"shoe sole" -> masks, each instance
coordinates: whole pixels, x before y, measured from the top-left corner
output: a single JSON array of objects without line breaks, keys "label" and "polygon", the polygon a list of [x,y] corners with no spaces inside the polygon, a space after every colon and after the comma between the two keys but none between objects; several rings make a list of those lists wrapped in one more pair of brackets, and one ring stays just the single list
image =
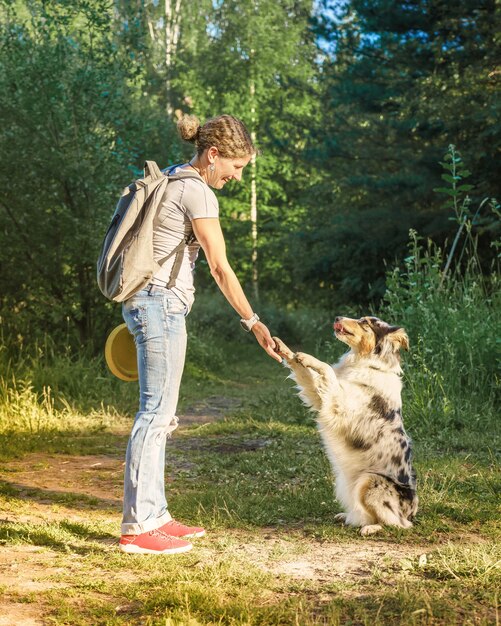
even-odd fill
[{"label": "shoe sole", "polygon": [[192,549],[192,544],[190,544],[176,548],[172,548],[164,550],[154,550],[145,548],[132,544],[121,544],[120,542],[119,547],[122,552],[133,554],[160,554],[164,555],[171,554],[177,554],[186,552]]}]

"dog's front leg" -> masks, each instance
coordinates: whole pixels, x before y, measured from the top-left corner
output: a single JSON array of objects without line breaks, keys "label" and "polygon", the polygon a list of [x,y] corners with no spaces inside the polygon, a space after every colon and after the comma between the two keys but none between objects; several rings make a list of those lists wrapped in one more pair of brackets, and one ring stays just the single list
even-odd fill
[{"label": "dog's front leg", "polygon": [[296,361],[296,356],[278,337],[273,337],[275,344],[275,351],[285,360],[285,364],[291,369],[293,373],[292,377],[296,382],[300,391],[300,396],[303,401],[314,409],[319,411],[321,407],[321,399],[316,389],[315,379],[317,376],[311,371],[304,367]]},{"label": "dog's front leg", "polygon": [[338,386],[337,379],[331,367],[309,355],[301,353],[293,353],[278,337],[273,337],[276,345],[276,350],[285,360],[288,367],[293,371],[294,377],[300,389],[300,395],[304,401],[314,409],[319,411],[322,405],[322,399],[323,393],[327,387],[334,387]]},{"label": "dog's front leg", "polygon": [[310,355],[303,353],[297,352],[294,357],[295,361],[304,367],[312,370],[318,374],[326,379],[331,379],[335,376],[331,366],[321,361]]},{"label": "dog's front leg", "polygon": [[272,338],[275,343],[275,351],[286,360],[287,364],[290,366],[295,357],[295,353],[290,350],[284,343],[282,340],[277,337]]},{"label": "dog's front leg", "polygon": [[321,361],[310,355],[303,353],[296,353],[294,358],[295,362],[308,371],[312,373],[311,375],[315,382],[317,392],[322,400],[326,394],[330,397],[338,392],[339,388],[339,383],[332,367],[328,364]]}]

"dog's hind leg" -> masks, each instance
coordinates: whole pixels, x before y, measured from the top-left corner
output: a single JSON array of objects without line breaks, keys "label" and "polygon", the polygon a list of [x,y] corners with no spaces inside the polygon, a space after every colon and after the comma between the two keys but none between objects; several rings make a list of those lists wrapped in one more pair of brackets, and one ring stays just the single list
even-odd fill
[{"label": "dog's hind leg", "polygon": [[383,476],[371,474],[363,476],[359,481],[357,486],[358,492],[358,503],[367,513],[370,519],[372,517],[372,523],[363,524],[361,530],[361,535],[369,535],[381,530],[383,524],[395,526],[402,528],[408,528],[412,527],[412,523],[402,515],[399,495],[395,486],[392,481]]},{"label": "dog's hind leg", "polygon": [[371,525],[366,525],[361,528],[360,533],[363,536],[368,536],[376,533],[383,529],[383,527],[379,524],[375,524]]}]

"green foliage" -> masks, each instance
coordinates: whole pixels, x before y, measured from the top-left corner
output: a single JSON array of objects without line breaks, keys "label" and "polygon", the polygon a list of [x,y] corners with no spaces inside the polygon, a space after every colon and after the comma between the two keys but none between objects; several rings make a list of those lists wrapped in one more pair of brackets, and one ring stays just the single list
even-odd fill
[{"label": "green foliage", "polygon": [[107,2],[80,3],[76,6],[63,3],[34,3],[12,4],[4,6],[0,40],[2,63],[0,74],[0,109],[4,123],[0,131],[0,177],[9,184],[2,186],[0,197],[1,224],[1,266],[2,320],[5,328],[33,341],[45,331],[55,334],[63,327],[78,333],[78,339],[87,341],[95,327],[96,292],[95,287],[95,255],[100,233],[104,229],[103,208],[109,206],[131,158],[131,138],[124,140],[123,131],[130,118],[127,112],[129,70],[125,68],[109,34],[109,11]]},{"label": "green foliage", "polygon": [[[403,262],[410,228],[442,246],[457,235],[461,268],[465,269],[466,248],[475,242],[475,257],[486,277],[499,250],[497,209],[484,199],[496,189],[497,118],[494,8],[491,0],[449,8],[442,2],[409,5],[386,0],[374,3],[356,0],[339,4],[280,1],[182,3],[116,3],[112,6],[104,0],[47,3],[40,0],[20,0],[1,4],[0,112],[4,121],[0,133],[0,314],[3,341],[13,355],[50,335],[56,345],[96,354],[120,316],[119,308],[101,298],[95,283],[95,259],[120,190],[140,173],[145,156],[165,165],[189,157],[192,147],[178,140],[173,122],[181,112],[194,112],[203,119],[226,111],[244,119],[261,149],[254,171],[249,165],[239,188],[229,185],[220,195],[221,215],[230,261],[247,291],[251,283],[253,247],[250,216],[251,178],[255,181],[257,200],[257,243],[260,302],[253,302],[277,333],[293,342],[310,344],[309,329],[322,328],[320,308],[334,313],[376,305],[384,292],[387,267]],[[221,336],[239,337],[230,310],[210,306],[206,316]],[[444,145],[460,145],[471,175],[456,150],[442,173],[438,164]],[[211,291],[213,280],[200,261],[196,277],[199,293]],[[458,214],[450,221],[450,208],[432,191],[442,183],[455,179],[446,196]],[[206,348],[197,345],[200,360]]]},{"label": "green foliage", "polygon": [[[4,123],[0,131],[0,176],[5,183],[0,193],[0,293],[0,307],[5,335],[17,336],[19,342],[35,342],[47,332],[57,341],[62,328],[71,345],[89,346],[96,337],[98,345],[113,315],[96,288],[95,265],[100,244],[121,189],[137,175],[136,162],[142,155],[143,133],[152,131],[159,118],[147,101],[141,103],[142,80],[138,66],[116,44],[113,32],[113,16],[109,2],[46,3],[35,0],[24,3],[8,3],[3,6],[0,34],[1,61],[0,76],[0,111]],[[173,159],[177,149],[173,141]],[[160,135],[167,139],[165,130]]]},{"label": "green foliage", "polygon": [[[82,432],[95,432],[111,426],[123,416],[133,414],[137,405],[137,385],[127,386],[115,379],[107,369],[102,358],[90,358],[89,354],[75,355],[69,351],[61,353],[48,336],[45,341],[36,345],[32,351],[22,350],[14,361],[8,357],[6,350],[0,351],[0,432],[4,454],[12,450],[30,449],[39,440],[46,449],[51,438],[60,439],[58,434],[65,431]],[[18,442],[16,433],[29,434],[33,441]]]},{"label": "green foliage", "polygon": [[[498,270],[486,278],[482,273],[477,251],[477,239],[472,236],[473,225],[485,200],[474,213],[467,195],[470,185],[460,184],[468,174],[452,145],[442,164],[447,173],[443,178],[450,186],[438,189],[449,197],[445,206],[454,210],[454,221],[460,226],[444,265],[445,250],[428,241],[424,242],[413,230],[404,268],[396,268],[388,275],[382,315],[406,327],[411,339],[411,354],[406,371],[408,382],[406,390],[408,399],[407,406],[417,432],[432,432],[441,445],[447,443],[451,432],[464,430],[479,432],[495,427],[492,420],[499,397],[500,386],[499,371],[499,339],[501,332],[499,313],[501,302]],[[493,218],[500,218],[496,201],[490,200]],[[462,232],[465,234],[462,251],[455,257]]]},{"label": "green foliage", "polygon": [[451,430],[471,429],[478,432],[493,425],[492,418],[499,392],[499,364],[495,359],[499,346],[499,286],[496,278],[489,287],[493,292],[485,294],[486,285],[477,271],[469,268],[463,276],[455,274],[442,284],[442,252],[433,245],[423,246],[415,233],[411,233],[412,240],[404,268],[395,269],[389,277],[381,316],[405,327],[410,336],[411,354],[406,360],[406,406],[414,427],[420,432],[432,432],[442,444],[447,442]]},{"label": "green foliage", "polygon": [[[298,283],[310,283],[315,291],[330,298],[333,291],[343,300],[361,302],[377,300],[384,292],[385,262],[392,265],[404,258],[407,233],[412,228],[441,245],[456,232],[448,218],[449,212],[432,192],[439,182],[441,172],[437,164],[444,147],[451,143],[461,147],[473,172],[471,195],[476,204],[499,188],[496,155],[499,149],[499,111],[497,58],[499,49],[497,8],[492,0],[459,3],[453,6],[444,1],[403,3],[395,0],[354,0],[333,6],[328,2],[321,3],[325,11],[319,14],[317,31],[326,52],[321,74],[323,114],[308,153],[321,174],[320,181],[309,189],[311,209],[306,216]],[[492,243],[494,222],[479,229],[478,254],[484,273],[488,273],[493,255]]]},{"label": "green foliage", "polygon": [[[461,156],[454,145],[450,145],[448,151],[441,165],[445,171],[442,175],[442,180],[449,183],[448,187],[435,188],[435,191],[446,194],[447,198],[442,207],[452,210],[454,215],[448,219],[456,222],[459,226],[449,252],[443,273],[441,283],[445,280],[464,230],[465,238],[461,252],[457,261],[457,268],[461,268],[462,260],[467,265],[475,264],[479,279],[483,280],[481,263],[478,252],[478,238],[488,232],[490,236],[490,245],[493,250],[498,250],[501,242],[501,224],[499,206],[496,199],[487,196],[481,201],[476,209],[472,205],[472,200],[468,193],[475,187],[470,184],[465,184],[465,180],[472,174],[466,169]],[[490,211],[486,214],[481,213],[485,205]],[[494,268],[498,269],[497,265],[493,264]]]},{"label": "green foliage", "polygon": [[[317,69],[315,62],[316,49],[309,23],[313,3],[309,0],[299,2],[263,0],[246,3],[239,0],[232,0],[214,4],[207,16],[210,27],[203,37],[197,57],[176,80],[176,88],[186,97],[178,103],[182,110],[195,113],[205,119],[221,112],[229,112],[243,119],[254,137],[260,151],[254,171],[249,165],[244,172],[243,184],[229,187],[220,194],[221,213],[224,231],[229,243],[229,257],[243,283],[250,286],[252,266],[251,261],[252,247],[250,214],[251,178],[255,176],[258,217],[258,266],[261,292],[265,301],[276,295],[289,297],[294,269],[284,271],[283,250],[285,235],[299,227],[304,208],[301,197],[315,174],[300,158],[313,125],[318,116]],[[198,279],[204,287],[212,278],[202,274]]]},{"label": "green foliage", "polygon": [[[306,305],[288,306],[274,300],[268,301],[263,299],[256,308],[261,319],[267,325],[274,336],[278,336],[290,345],[317,352],[331,351],[328,346],[332,339],[332,325],[335,315],[341,314],[341,310],[333,311]],[[220,292],[215,289],[206,288],[205,290],[197,294],[193,308],[187,320],[188,328],[197,341],[204,340],[208,348],[223,341],[238,346],[255,344],[254,336],[243,331],[239,323],[239,317],[228,304]],[[346,315],[352,310],[348,307],[344,307],[342,313]]]}]

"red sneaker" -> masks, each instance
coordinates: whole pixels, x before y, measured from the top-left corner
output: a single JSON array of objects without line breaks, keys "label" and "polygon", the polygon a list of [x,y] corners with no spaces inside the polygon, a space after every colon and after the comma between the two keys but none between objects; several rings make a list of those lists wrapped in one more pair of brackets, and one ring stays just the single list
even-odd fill
[{"label": "red sneaker", "polygon": [[158,530],[172,537],[181,538],[191,538],[204,536],[205,532],[204,528],[198,527],[193,527],[185,525],[172,519],[167,523],[160,527]]},{"label": "red sneaker", "polygon": [[189,542],[164,534],[157,529],[137,535],[122,535],[119,544],[120,550],[127,553],[144,554],[175,554],[189,551],[193,546]]}]

